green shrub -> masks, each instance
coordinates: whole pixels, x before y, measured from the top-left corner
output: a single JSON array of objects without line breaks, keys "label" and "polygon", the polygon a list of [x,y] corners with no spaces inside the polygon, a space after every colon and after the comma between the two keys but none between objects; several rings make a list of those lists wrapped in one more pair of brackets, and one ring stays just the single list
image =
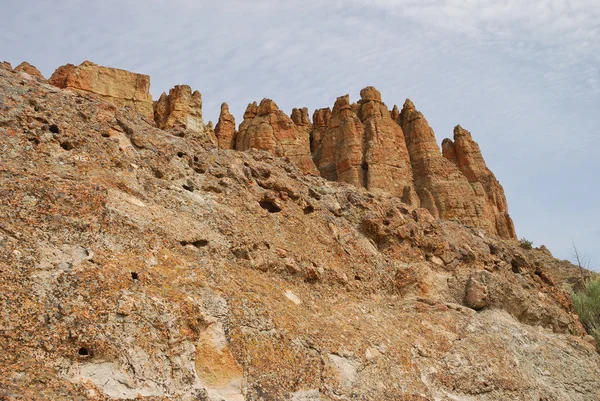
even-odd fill
[{"label": "green shrub", "polygon": [[528,240],[525,238],[521,238],[520,242],[520,246],[524,249],[531,250],[533,246],[533,241]]},{"label": "green shrub", "polygon": [[576,292],[571,293],[576,313],[578,314],[582,323],[588,332],[590,334],[595,338],[597,343],[600,345],[600,277],[586,284],[584,291]]}]

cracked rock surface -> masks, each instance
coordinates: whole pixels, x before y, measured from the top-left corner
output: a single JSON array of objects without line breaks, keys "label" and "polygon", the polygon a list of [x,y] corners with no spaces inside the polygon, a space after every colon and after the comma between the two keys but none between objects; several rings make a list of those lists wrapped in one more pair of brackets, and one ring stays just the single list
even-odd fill
[{"label": "cracked rock surface", "polygon": [[56,88],[39,77],[0,66],[0,399],[5,400],[286,400],[304,401],[329,400],[572,400],[600,400],[600,356],[587,339],[566,292],[579,272],[576,267],[553,258],[546,249],[523,250],[516,241],[500,239],[480,229],[435,219],[428,210],[407,205],[400,198],[305,174],[293,163],[263,151],[239,152],[218,147],[213,138],[193,130],[163,131],[131,107],[117,107],[89,93]]}]

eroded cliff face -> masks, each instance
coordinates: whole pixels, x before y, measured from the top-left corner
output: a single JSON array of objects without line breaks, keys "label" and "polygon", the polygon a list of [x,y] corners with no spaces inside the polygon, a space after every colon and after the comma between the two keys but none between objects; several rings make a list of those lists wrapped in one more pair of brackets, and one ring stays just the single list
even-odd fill
[{"label": "eroded cliff face", "polygon": [[508,213],[508,207],[503,188],[493,174],[487,167],[477,143],[473,141],[471,134],[459,125],[454,128],[454,141],[447,138],[442,143],[444,157],[456,165],[479,194],[483,191],[486,201],[486,219],[490,222],[494,224],[495,230],[490,231],[496,233],[503,238],[517,238],[513,222]]},{"label": "eroded cliff face", "polygon": [[258,106],[254,103],[249,105],[244,115],[244,120],[240,126],[235,141],[235,148],[242,151],[250,149],[264,150],[274,155],[287,158],[298,166],[305,174],[316,174],[316,169],[312,160],[310,150],[310,138],[309,133],[303,125],[297,126],[291,118],[281,111],[273,100],[264,98]]},{"label": "eroded cliff face", "polygon": [[15,71],[21,71],[26,73],[33,77],[39,78],[41,79],[45,79],[44,77],[38,69],[34,66],[24,61],[16,67],[15,66]]},{"label": "eroded cliff face", "polygon": [[202,100],[201,93],[197,90],[192,92],[191,86],[186,85],[177,85],[170,90],[168,95],[163,92],[159,99],[154,103],[154,117],[157,127],[162,129],[179,128],[189,130],[195,133],[202,134],[205,132],[206,128],[202,118]]},{"label": "eroded cliff face", "polygon": [[[307,108],[293,109],[289,118],[271,99],[265,99],[259,104],[250,104],[238,129],[226,103],[222,105],[217,125],[213,131],[204,124],[202,117],[202,101],[200,93],[185,85],[178,85],[163,95],[154,104],[153,114],[157,127],[164,129],[182,129],[212,138],[221,148],[242,150],[255,149],[264,150],[276,156],[287,157],[307,174],[318,174],[329,180],[347,183],[373,191],[383,191],[399,197],[407,204],[425,207],[435,218],[456,219],[466,224],[482,228],[503,238],[516,238],[514,226],[510,218],[503,189],[486,165],[478,146],[467,131],[457,126],[453,140],[444,140],[441,153],[434,134],[424,117],[408,99],[400,112],[396,105],[390,111],[382,101],[380,92],[372,87],[363,88],[358,103],[351,104],[348,96],[339,97],[332,108],[315,110],[311,124]],[[148,103],[139,103],[137,99],[148,98],[149,77],[99,66],[86,62],[78,67],[69,65],[59,68],[50,79],[50,83],[60,87],[82,90],[96,94],[118,106],[131,103],[145,112]],[[36,77],[35,67],[22,64],[21,69],[27,69]]]},{"label": "eroded cliff face", "polygon": [[150,86],[150,76],[134,73],[119,69],[100,66],[85,60],[80,66],[69,64],[58,68],[49,79],[49,83],[60,88],[83,91],[95,94],[107,101],[118,106],[131,106],[139,113],[151,119],[154,115],[152,98],[149,92]]},{"label": "eroded cliff face", "polygon": [[215,128],[215,132],[218,142],[218,146],[224,149],[233,149],[235,146],[235,137],[236,129],[235,120],[234,116],[230,114],[229,109],[227,103],[222,103],[219,118],[217,124]]},{"label": "eroded cliff face", "polygon": [[[577,267],[553,258],[545,248],[523,251],[517,241],[503,240],[480,229],[434,218],[427,209],[410,206],[385,191],[375,192],[305,174],[288,161],[263,151],[234,152],[222,149],[206,136],[171,135],[132,109],[121,108],[82,91],[62,90],[0,63],[0,257],[0,398],[8,400],[36,399],[261,401],[268,400],[324,401],[343,400],[562,400],[585,401],[600,399],[600,356],[589,342],[562,286],[580,273]],[[260,107],[251,104],[245,122],[252,128]],[[350,111],[335,111],[356,122]],[[356,114],[361,105],[348,109]]]},{"label": "eroded cliff face", "polygon": [[322,176],[328,179],[348,183],[371,190],[383,190],[397,196],[402,196],[406,187],[410,190],[413,186],[412,171],[402,129],[392,119],[389,111],[381,99],[381,94],[374,87],[367,87],[361,91],[361,98],[358,104],[350,105],[349,95],[338,97],[329,116],[328,109],[316,112],[313,128],[313,156]]},{"label": "eroded cliff face", "polygon": [[[454,144],[444,140],[444,156],[440,151],[433,132],[424,116],[417,110],[412,102],[407,99],[397,119],[405,134],[414,176],[415,187],[422,206],[428,209],[435,217],[445,219],[456,219],[464,223],[485,229],[504,238],[517,238],[511,223],[510,230],[505,226],[499,226],[497,222],[499,219],[503,221],[510,220],[505,210],[499,211],[497,207],[493,207],[485,189],[472,171],[466,171],[469,168],[474,168],[479,172],[482,168],[489,173],[481,157],[471,167],[465,167],[465,172],[457,166],[456,152],[448,149],[454,149]],[[488,175],[480,179],[485,182],[488,178],[494,178]],[[473,158],[469,152],[469,160]],[[503,191],[501,197],[504,199]]]}]

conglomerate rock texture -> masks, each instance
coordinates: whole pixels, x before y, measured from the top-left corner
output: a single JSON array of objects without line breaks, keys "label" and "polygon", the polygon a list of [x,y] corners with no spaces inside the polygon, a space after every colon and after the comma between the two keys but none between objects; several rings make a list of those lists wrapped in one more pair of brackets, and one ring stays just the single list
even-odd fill
[{"label": "conglomerate rock texture", "polygon": [[2,64],[0,70],[0,400],[324,400],[476,400],[579,401],[600,400],[600,356],[587,338],[564,289],[580,272],[574,265],[554,259],[546,248],[523,250],[515,240],[503,240],[481,229],[433,218],[429,210],[408,205],[395,196],[304,174],[297,166],[261,150],[237,151],[220,149],[208,136],[161,130],[133,109],[118,107],[84,91],[63,90]]},{"label": "conglomerate rock texture", "polygon": [[58,68],[49,79],[49,83],[60,88],[84,91],[95,94],[118,106],[131,106],[139,113],[151,119],[154,115],[152,98],[149,92],[150,86],[150,76],[134,73],[124,70],[100,66],[85,60],[80,66],[68,64]]}]

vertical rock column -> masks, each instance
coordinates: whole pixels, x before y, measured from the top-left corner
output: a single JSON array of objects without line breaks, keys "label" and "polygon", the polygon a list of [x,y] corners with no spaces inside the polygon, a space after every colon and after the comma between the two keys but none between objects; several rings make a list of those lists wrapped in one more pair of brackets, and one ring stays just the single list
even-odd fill
[{"label": "vertical rock column", "polygon": [[220,112],[219,119],[215,128],[215,132],[217,139],[219,147],[225,149],[233,149],[235,145],[235,120],[234,116],[230,114],[229,109],[227,103],[222,103]]},{"label": "vertical rock column", "polygon": [[158,127],[162,129],[168,129],[178,127],[192,131],[201,134],[205,133],[206,127],[202,118],[202,98],[200,92],[196,90],[192,93],[191,88],[187,85],[177,85],[169,91],[169,94],[163,93],[154,105],[154,118]]},{"label": "vertical rock column", "polygon": [[[249,105],[244,116],[244,120],[240,125],[235,142],[235,149],[244,151],[251,148],[265,150],[277,156],[287,156],[293,162],[306,174],[317,174],[317,170],[311,158],[309,132],[304,126],[297,126],[292,119],[279,109],[275,102],[270,99],[263,99],[257,108],[255,103]],[[302,122],[302,112],[300,111],[299,121]],[[308,119],[308,111],[306,110],[306,119]]]},{"label": "vertical rock column", "polygon": [[458,167],[477,192],[483,193],[485,197],[485,211],[486,219],[492,223],[494,227],[494,231],[502,238],[517,238],[513,222],[508,213],[508,206],[503,188],[494,175],[488,168],[482,155],[478,144],[472,138],[470,133],[459,125],[454,128],[454,141],[447,138],[442,142],[443,156]]}]

